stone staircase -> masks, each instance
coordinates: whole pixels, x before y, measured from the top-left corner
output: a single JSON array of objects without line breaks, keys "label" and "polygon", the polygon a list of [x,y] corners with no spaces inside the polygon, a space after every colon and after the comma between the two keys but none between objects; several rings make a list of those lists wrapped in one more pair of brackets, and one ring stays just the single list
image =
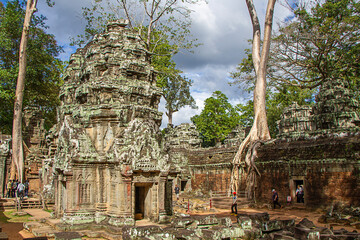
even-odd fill
[{"label": "stone staircase", "polygon": [[[231,209],[232,203],[232,197],[227,196],[227,193],[213,193],[211,199],[212,203],[212,207],[220,209]],[[237,208],[244,208],[249,206],[247,205],[251,203],[245,196],[245,192],[240,192],[238,196],[237,203]]]},{"label": "stone staircase", "polygon": [[[40,200],[41,199],[33,198],[24,198],[24,200],[20,203],[21,205],[21,209],[38,208],[42,208],[42,204]],[[16,199],[14,198],[4,198],[0,200],[0,209],[3,210],[15,209],[16,207]],[[52,203],[46,203],[47,208],[51,208],[55,205]]]}]

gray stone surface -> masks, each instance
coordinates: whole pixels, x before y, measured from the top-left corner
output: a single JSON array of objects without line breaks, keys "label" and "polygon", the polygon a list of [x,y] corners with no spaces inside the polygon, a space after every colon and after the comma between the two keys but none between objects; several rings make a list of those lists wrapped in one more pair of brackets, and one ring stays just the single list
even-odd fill
[{"label": "gray stone surface", "polygon": [[172,214],[171,199],[167,197],[171,192],[168,187],[172,180],[169,176],[171,167],[168,160],[168,154],[164,149],[160,129],[162,113],[157,110],[161,95],[160,89],[156,85],[156,74],[149,61],[149,54],[136,32],[126,27],[124,22],[118,21],[109,23],[105,32],[95,36],[92,41],[72,55],[64,75],[64,84],[60,93],[61,105],[59,109],[57,132],[57,147],[55,155],[56,185],[56,216],[62,218],[63,224],[78,225],[76,228],[89,224],[120,226],[134,224],[135,215],[158,221],[166,221],[166,215]]}]

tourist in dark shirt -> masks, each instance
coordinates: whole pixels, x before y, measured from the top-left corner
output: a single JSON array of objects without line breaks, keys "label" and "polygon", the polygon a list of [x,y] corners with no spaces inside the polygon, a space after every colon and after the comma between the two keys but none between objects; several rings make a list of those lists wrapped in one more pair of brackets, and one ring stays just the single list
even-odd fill
[{"label": "tourist in dark shirt", "polygon": [[274,188],[272,191],[273,209],[274,208],[275,210],[277,204],[281,209],[281,206],[279,202],[278,203],[279,199],[278,194]]},{"label": "tourist in dark shirt", "polygon": [[180,190],[178,186],[179,185],[176,185],[174,190],[177,198],[178,201],[179,199],[179,194]]}]

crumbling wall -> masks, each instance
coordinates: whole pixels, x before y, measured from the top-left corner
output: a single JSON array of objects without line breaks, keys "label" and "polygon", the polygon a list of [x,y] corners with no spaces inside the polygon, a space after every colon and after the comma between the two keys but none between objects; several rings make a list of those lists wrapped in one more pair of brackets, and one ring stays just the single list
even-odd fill
[{"label": "crumbling wall", "polygon": [[188,167],[190,171],[191,179],[191,184],[193,192],[200,192],[206,195],[210,193],[228,193],[230,188],[230,179],[232,168],[232,160],[236,153],[237,149],[236,147],[231,147],[229,148],[214,148],[194,150],[188,153],[189,163]]},{"label": "crumbling wall", "polygon": [[11,148],[10,144],[11,140],[11,136],[9,135],[3,135],[0,131],[0,193],[3,197],[6,193],[6,178],[8,174],[7,171],[10,168],[7,166],[7,162],[9,162],[11,157]]},{"label": "crumbling wall", "polygon": [[305,193],[305,204],[309,206],[314,206],[327,205],[336,202],[340,202],[346,204],[360,205],[360,195],[358,194],[360,190],[360,135],[356,134],[347,136],[327,138],[316,138],[300,141],[286,142],[288,141],[277,141],[266,144],[258,150],[258,160],[256,164],[261,174],[257,183],[256,198],[260,201],[269,200],[271,196],[271,189],[276,188],[282,201],[286,202],[286,197],[290,195],[295,201],[295,190],[294,181],[303,181]]}]

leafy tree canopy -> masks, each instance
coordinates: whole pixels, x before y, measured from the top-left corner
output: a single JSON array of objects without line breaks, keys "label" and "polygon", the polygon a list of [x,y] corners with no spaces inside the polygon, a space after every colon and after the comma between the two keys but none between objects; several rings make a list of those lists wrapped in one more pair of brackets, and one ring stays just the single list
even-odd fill
[{"label": "leafy tree canopy", "polygon": [[304,88],[315,88],[321,85],[324,81],[341,79],[348,82],[357,90],[359,85],[360,57],[359,53],[360,49],[360,2],[356,0],[328,0],[324,1],[317,1],[306,4],[298,4],[294,10],[295,21],[283,24],[274,38],[272,52],[271,66],[272,70],[270,73],[273,81],[280,82]]},{"label": "leafy tree canopy", "polygon": [[[62,48],[58,46],[54,36],[46,33],[45,16],[33,16],[31,23],[27,53],[26,84],[24,98],[24,107],[29,106],[34,106],[38,107],[43,111],[45,119],[45,127],[50,128],[56,120],[56,107],[59,103],[58,94],[61,81],[60,77],[63,67],[63,63],[57,57],[62,50]],[[0,6],[0,100],[2,103],[0,106],[0,130],[4,133],[10,134],[12,128],[13,108],[15,91],[18,71],[19,49],[20,42],[25,13],[26,2],[19,0],[12,0]]]},{"label": "leafy tree canopy", "polygon": [[[283,109],[294,101],[300,104],[311,104],[318,89],[324,81],[328,81],[340,79],[347,82],[359,97],[359,84],[360,42],[358,41],[360,32],[360,2],[353,0],[325,0],[327,1],[302,2],[295,5],[293,10],[294,16],[293,20],[282,24],[272,39],[272,43],[267,75],[268,82],[267,107],[269,128],[272,135],[277,133],[276,121],[280,119]],[[246,56],[231,75],[234,80],[231,84],[237,84],[248,91],[253,91],[255,80],[255,74],[250,50],[246,50]],[[242,111],[241,117],[243,122],[248,123],[252,121],[251,101],[243,106],[239,106]]]},{"label": "leafy tree canopy", "polygon": [[176,68],[176,64],[169,53],[174,50],[173,45],[169,44],[167,40],[165,39],[158,44],[157,50],[157,54],[154,54],[152,60],[152,64],[158,73],[157,80],[157,84],[162,90],[163,96],[166,101],[165,107],[167,111],[166,114],[169,120],[168,123],[172,125],[172,119],[173,113],[179,111],[182,107],[189,106],[192,108],[197,108],[195,101],[191,95],[190,88],[192,84],[192,80],[187,78],[182,75],[182,71]]},{"label": "leafy tree canopy", "polygon": [[[279,88],[278,91],[268,92],[267,97],[266,109],[267,111],[267,119],[271,136],[275,137],[279,131],[277,122],[280,120],[280,117],[286,107],[290,106],[293,102],[297,102],[300,105],[311,105],[313,102],[312,98],[313,94],[313,91],[306,89],[302,89],[293,86],[283,85],[282,88]],[[243,126],[251,126],[253,122],[253,118],[254,114],[253,109],[253,101],[249,100],[246,104],[239,104],[237,107],[240,113],[240,124]]]},{"label": "leafy tree canopy", "polygon": [[239,123],[240,118],[236,108],[231,105],[228,101],[226,95],[219,91],[215,91],[210,98],[206,99],[204,108],[200,114],[192,117],[191,120],[196,126],[202,137],[204,141],[204,146],[213,146],[217,143],[222,142],[226,137]]},{"label": "leafy tree canopy", "polygon": [[190,15],[191,11],[185,4],[194,4],[202,0],[148,0],[144,1],[134,0],[119,0],[115,1],[107,0],[93,0],[90,7],[83,7],[83,11],[82,15],[86,23],[85,32],[73,39],[73,45],[80,45],[88,42],[94,35],[102,32],[105,28],[107,22],[119,19],[127,19],[130,27],[138,31],[142,39],[146,44],[147,48],[150,52],[157,53],[158,43],[160,43],[165,39],[172,46],[171,50],[168,54],[174,55],[181,49],[190,49],[196,46],[196,39],[192,38],[190,31],[191,21]]}]

